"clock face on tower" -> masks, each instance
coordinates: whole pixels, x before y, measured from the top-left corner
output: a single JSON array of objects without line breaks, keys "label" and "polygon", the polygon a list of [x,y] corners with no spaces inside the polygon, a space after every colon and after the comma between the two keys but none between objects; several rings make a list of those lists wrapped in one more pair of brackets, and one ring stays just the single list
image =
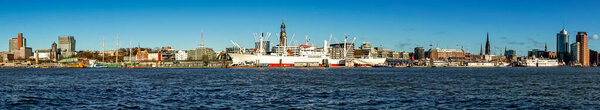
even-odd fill
[{"label": "clock face on tower", "polygon": [[286,36],[286,33],[282,33],[281,36]]}]

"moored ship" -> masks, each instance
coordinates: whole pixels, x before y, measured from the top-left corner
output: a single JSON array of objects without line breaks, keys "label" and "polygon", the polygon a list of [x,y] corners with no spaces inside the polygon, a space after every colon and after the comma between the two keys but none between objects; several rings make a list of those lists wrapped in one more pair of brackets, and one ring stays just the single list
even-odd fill
[{"label": "moored ship", "polygon": [[542,59],[534,58],[530,58],[528,59],[524,59],[518,62],[519,64],[519,66],[526,67],[554,67],[561,66],[561,64],[555,59]]}]

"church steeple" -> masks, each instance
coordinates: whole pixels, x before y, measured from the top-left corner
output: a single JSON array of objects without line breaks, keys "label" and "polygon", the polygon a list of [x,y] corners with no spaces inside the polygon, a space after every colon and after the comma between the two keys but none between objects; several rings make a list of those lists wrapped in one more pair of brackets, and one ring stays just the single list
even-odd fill
[{"label": "church steeple", "polygon": [[548,52],[547,47],[547,43],[545,43],[545,50],[543,51]]},{"label": "church steeple", "polygon": [[483,47],[481,43],[480,46],[480,56],[483,56]]},{"label": "church steeple", "polygon": [[279,46],[287,46],[286,43],[287,38],[286,36],[285,27],[286,29],[283,18],[282,21],[281,27],[280,38],[280,42]]}]

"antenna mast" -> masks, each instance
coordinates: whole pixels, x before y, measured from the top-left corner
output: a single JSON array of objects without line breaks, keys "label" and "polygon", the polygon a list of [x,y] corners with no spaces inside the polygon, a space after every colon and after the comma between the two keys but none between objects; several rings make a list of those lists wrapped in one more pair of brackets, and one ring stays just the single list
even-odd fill
[{"label": "antenna mast", "polygon": [[204,48],[204,42],[203,37],[204,39],[203,34],[203,29],[201,32],[201,45],[200,43],[201,48]]}]

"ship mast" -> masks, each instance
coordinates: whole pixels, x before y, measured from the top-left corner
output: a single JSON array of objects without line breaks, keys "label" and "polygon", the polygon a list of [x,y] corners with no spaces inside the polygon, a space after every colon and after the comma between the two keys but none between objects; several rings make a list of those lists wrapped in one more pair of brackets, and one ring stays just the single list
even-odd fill
[{"label": "ship mast", "polygon": [[133,49],[132,44],[132,40],[130,40],[129,54],[129,62],[132,62],[132,47]]},{"label": "ship mast", "polygon": [[119,50],[119,36],[117,33],[116,45],[117,47],[115,51],[116,51],[116,54],[115,59],[116,63],[120,63],[118,62]]},{"label": "ship mast", "polygon": [[261,56],[263,51],[263,39],[264,35],[261,31],[261,34],[259,40],[259,49],[256,51],[258,51],[258,55]]},{"label": "ship mast", "polygon": [[344,41],[343,47],[344,45],[343,49],[344,47],[343,54],[344,52],[343,58],[345,59],[347,55],[347,48],[346,44],[348,35],[347,34],[343,35],[345,36]]},{"label": "ship mast", "polygon": [[102,62],[105,62],[105,56],[104,52],[106,51],[105,48],[105,38],[103,35],[102,40],[102,47],[103,51],[101,52],[102,54]]}]

